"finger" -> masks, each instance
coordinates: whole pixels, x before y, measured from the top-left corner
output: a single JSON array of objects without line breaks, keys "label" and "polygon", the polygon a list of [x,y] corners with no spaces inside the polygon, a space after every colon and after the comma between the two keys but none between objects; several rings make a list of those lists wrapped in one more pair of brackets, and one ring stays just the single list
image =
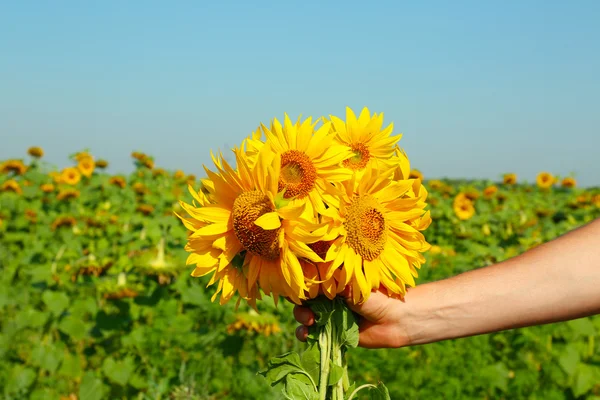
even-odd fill
[{"label": "finger", "polygon": [[313,312],[308,307],[298,306],[296,304],[293,311],[295,319],[300,323],[304,325],[309,326],[313,325],[315,321],[315,317]]},{"label": "finger", "polygon": [[300,326],[298,326],[295,332],[297,339],[302,342],[306,342],[308,334],[308,329],[306,326],[302,325]]}]

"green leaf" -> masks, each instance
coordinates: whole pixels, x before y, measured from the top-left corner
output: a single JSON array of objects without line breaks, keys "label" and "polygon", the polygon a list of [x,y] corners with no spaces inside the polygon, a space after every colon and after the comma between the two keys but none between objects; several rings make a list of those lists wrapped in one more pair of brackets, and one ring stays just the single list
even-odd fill
[{"label": "green leaf", "polygon": [[582,318],[574,320],[568,321],[567,324],[578,336],[592,336],[596,334],[596,330],[594,325],[590,319],[591,318]]},{"label": "green leaf", "polygon": [[102,400],[105,396],[107,389],[106,385],[104,385],[100,379],[98,379],[92,371],[88,371],[84,376],[81,383],[79,390],[79,400]]},{"label": "green leaf", "polygon": [[108,357],[103,361],[102,371],[106,377],[107,377],[112,381],[122,386],[125,386],[129,380],[135,369],[135,365],[133,359],[129,357],[121,361],[115,361],[112,357]]},{"label": "green leaf", "polygon": [[12,368],[10,379],[5,389],[5,393],[22,394],[29,389],[34,382],[36,377],[36,374],[34,370],[29,368],[26,368],[20,365],[16,365]]},{"label": "green leaf", "polygon": [[578,365],[576,374],[574,384],[572,388],[573,394],[577,397],[584,395],[591,391],[600,379],[600,368],[598,367],[582,363]]},{"label": "green leaf", "polygon": [[301,357],[301,362],[304,370],[310,375],[314,382],[319,382],[320,372],[320,353],[317,344],[311,344],[306,351],[304,351]]},{"label": "green leaf", "polygon": [[342,379],[344,373],[344,369],[340,366],[336,365],[330,360],[329,359],[330,365],[330,369],[328,379],[328,385],[331,386],[337,384],[340,379]]},{"label": "green leaf", "polygon": [[503,363],[499,362],[499,363],[486,367],[481,370],[479,375],[483,381],[485,381],[489,384],[491,388],[497,388],[505,392],[507,391],[508,387],[508,379],[509,371]]},{"label": "green leaf", "polygon": [[69,298],[65,293],[61,292],[56,292],[47,290],[43,293],[42,298],[43,301],[46,305],[50,311],[57,315],[61,314],[69,305]]},{"label": "green leaf", "polygon": [[569,343],[564,349],[559,357],[559,363],[562,369],[566,372],[568,376],[572,376],[576,372],[577,366],[580,361],[580,356],[578,351],[575,345]]},{"label": "green leaf", "polygon": [[371,400],[391,400],[389,392],[386,386],[381,382],[375,387],[371,387],[369,391],[369,395]]},{"label": "green leaf", "polygon": [[259,374],[264,376],[271,384],[273,386],[275,385],[285,378],[288,374],[305,372],[302,365],[299,355],[295,352],[288,352],[278,357],[272,358],[269,362],[266,370],[259,372]]},{"label": "green leaf", "polygon": [[285,387],[283,390],[284,395],[289,399],[298,400],[318,400],[319,398],[318,392],[315,391],[311,384],[306,383],[298,379],[295,379],[292,375],[286,380]]},{"label": "green leaf", "polygon": [[68,316],[63,318],[59,324],[58,329],[64,333],[68,335],[75,340],[80,340],[84,339],[87,333],[87,329],[85,324],[79,319],[72,316]]},{"label": "green leaf", "polygon": [[332,321],[335,327],[334,331],[338,333],[338,337],[335,339],[340,347],[345,347],[354,348],[358,346],[359,340],[359,328],[355,317],[353,313],[343,301],[336,300],[335,313]]}]

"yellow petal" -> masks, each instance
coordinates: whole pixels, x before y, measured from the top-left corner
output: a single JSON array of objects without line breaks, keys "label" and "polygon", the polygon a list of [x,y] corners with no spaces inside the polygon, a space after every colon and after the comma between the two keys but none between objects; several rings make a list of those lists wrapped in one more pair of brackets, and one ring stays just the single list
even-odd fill
[{"label": "yellow petal", "polygon": [[272,230],[277,229],[281,227],[281,221],[277,212],[271,212],[264,214],[253,223],[258,226],[265,230]]}]

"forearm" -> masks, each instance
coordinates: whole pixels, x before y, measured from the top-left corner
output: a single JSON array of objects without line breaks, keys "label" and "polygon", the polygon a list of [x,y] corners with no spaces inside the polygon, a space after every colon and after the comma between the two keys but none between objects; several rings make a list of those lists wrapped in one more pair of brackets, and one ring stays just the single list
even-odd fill
[{"label": "forearm", "polygon": [[600,313],[600,219],[596,221],[537,248],[502,263],[468,272],[452,278],[419,286],[408,291],[406,298],[404,322],[411,321],[404,326],[411,344],[420,344],[527,326],[566,320]]}]

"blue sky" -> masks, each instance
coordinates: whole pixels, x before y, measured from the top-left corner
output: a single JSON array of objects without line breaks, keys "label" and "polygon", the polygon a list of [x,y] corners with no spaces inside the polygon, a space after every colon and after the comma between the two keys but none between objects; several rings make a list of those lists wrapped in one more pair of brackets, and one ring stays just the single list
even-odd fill
[{"label": "blue sky", "polygon": [[414,167],[421,169],[427,177],[495,178],[506,171],[514,171],[530,181],[542,169],[564,176],[573,173],[583,185],[600,185],[598,158],[600,138],[600,2],[595,0],[561,1],[464,1],[338,1],[243,2],[229,1],[125,1],[85,2],[72,1],[2,2],[0,8],[0,159],[22,156],[30,145],[40,145],[46,150],[47,160],[61,167],[67,164],[67,154],[86,148],[110,162],[112,172],[128,172],[132,167],[130,152],[137,149],[155,156],[158,166],[201,174],[203,163],[209,162],[209,150],[232,147],[261,123],[284,115],[343,115],[345,106],[385,113],[386,122],[393,122]]}]

